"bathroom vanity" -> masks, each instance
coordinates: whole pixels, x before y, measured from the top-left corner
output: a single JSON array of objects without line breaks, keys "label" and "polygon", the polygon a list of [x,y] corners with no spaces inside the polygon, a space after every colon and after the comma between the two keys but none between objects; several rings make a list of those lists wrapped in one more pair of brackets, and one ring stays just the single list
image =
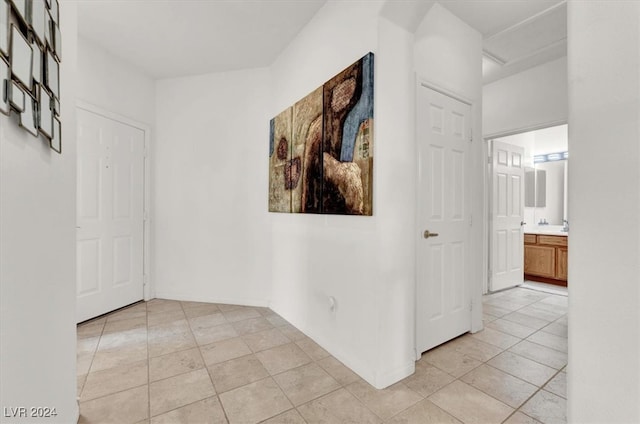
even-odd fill
[{"label": "bathroom vanity", "polygon": [[567,265],[568,251],[567,234],[562,234],[562,232],[543,232],[529,233],[525,232],[524,237],[524,275],[525,279],[553,284],[567,287]]}]

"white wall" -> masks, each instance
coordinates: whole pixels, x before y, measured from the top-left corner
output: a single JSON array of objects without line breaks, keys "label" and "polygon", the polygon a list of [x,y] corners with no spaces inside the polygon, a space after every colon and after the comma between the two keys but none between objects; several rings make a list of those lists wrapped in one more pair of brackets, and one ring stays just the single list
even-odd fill
[{"label": "white wall", "polygon": [[154,188],[153,225],[155,255],[153,272],[157,297],[166,298],[267,306],[271,286],[270,265],[271,234],[267,217],[267,193],[269,116],[267,112],[269,74],[266,69],[251,70],[163,80],[158,81],[156,109],[157,133],[152,151]]},{"label": "white wall", "polygon": [[412,373],[415,368],[415,255],[416,179],[417,171],[415,135],[415,78],[413,68],[413,34],[382,17],[378,22],[378,46],[376,61],[376,120],[375,124],[376,142],[374,163],[376,168],[374,206],[378,221],[376,225],[377,254],[375,260],[378,266],[376,309],[377,309],[378,343],[377,373],[374,385],[380,388],[390,384]]},{"label": "white wall", "polygon": [[[379,15],[382,2],[328,2],[280,55],[271,68],[164,80],[157,82],[156,103],[157,138],[154,148],[154,187],[155,280],[157,297],[260,305],[267,304],[376,387],[384,387],[414,372],[415,280],[415,186],[414,95],[415,90],[413,34]],[[375,52],[374,195],[374,215],[369,217],[267,213],[268,123],[271,118],[319,86],[369,51]],[[474,132],[480,140],[481,36],[440,8],[438,16],[456,29],[440,26],[433,34],[455,34],[455,61],[468,69],[452,78],[446,77],[439,82],[474,101]],[[337,299],[336,311],[329,311],[329,295]],[[436,55],[423,58],[431,66],[441,59]],[[480,209],[481,196],[475,196],[474,208]]]},{"label": "white wall", "polygon": [[[406,339],[396,344],[397,354],[390,353],[385,341],[390,330],[380,328],[386,316],[402,317],[404,327],[389,326],[401,331],[401,337],[406,337],[405,327],[414,325],[411,320],[404,324],[404,317],[412,315],[411,304],[407,302],[407,291],[414,279],[413,252],[413,239],[406,236],[413,220],[413,204],[407,196],[411,193],[412,182],[397,164],[413,166],[404,147],[413,148],[405,126],[393,141],[395,147],[391,146],[384,119],[407,119],[395,115],[391,104],[384,103],[384,81],[399,76],[402,91],[407,75],[399,74],[378,50],[378,20],[379,2],[328,2],[292,42],[271,67],[273,91],[270,118],[303,97],[368,52],[374,52],[375,109],[374,114],[374,209],[372,217],[315,215],[269,214],[270,227],[273,234],[270,255],[273,285],[272,308],[307,334],[373,385],[382,387],[414,370]],[[328,296],[336,298],[338,308],[332,313],[329,308]],[[393,27],[382,25],[391,37],[398,36]],[[400,44],[398,56],[402,57],[404,46]],[[393,186],[402,188],[393,194]],[[398,202],[394,205],[391,200],[394,196]]]},{"label": "white wall", "polygon": [[483,135],[489,136],[530,129],[554,123],[561,123],[566,122],[568,116],[567,71],[567,59],[564,57],[483,86]]},{"label": "white wall", "polygon": [[113,113],[118,114],[139,122],[153,126],[155,119],[155,84],[154,80],[132,65],[116,57],[93,42],[84,38],[78,38],[78,76],[76,83],[78,99],[94,105]]},{"label": "white wall", "polygon": [[569,169],[569,192],[571,232],[569,254],[569,277],[571,281],[569,303],[568,420],[573,423],[640,423],[640,145],[640,3],[619,1],[597,2],[569,1],[568,6],[569,76],[569,149],[571,153],[571,165]]},{"label": "white wall", "polygon": [[472,129],[473,141],[470,148],[470,180],[472,184],[471,214],[473,219],[471,247],[472,259],[470,274],[472,281],[472,302],[479,307],[474,307],[472,330],[477,331],[482,328],[481,309],[481,299],[483,280],[486,274],[483,270],[483,242],[484,202],[482,186],[485,170],[483,151],[482,131],[482,37],[480,33],[466,24],[439,4],[435,4],[428,13],[416,31],[414,52],[416,73],[419,78],[455,94],[472,103]]},{"label": "white wall", "polygon": [[[0,114],[0,359],[0,405],[7,408],[39,406],[56,408],[58,416],[46,422],[68,424],[77,420],[78,413],[76,398],[75,255],[75,184],[76,168],[75,129],[75,87],[77,35],[76,3],[64,1],[60,6],[64,54],[61,71],[62,155],[56,153],[40,138],[36,139],[17,126],[15,115],[10,118]],[[43,422],[43,419],[18,419],[5,417],[3,412],[0,422],[15,423]]]},{"label": "white wall", "polygon": [[[274,116],[369,51],[375,52],[375,132],[374,213],[373,217],[270,215],[273,233],[272,264],[273,292],[272,307],[376,387],[384,387],[413,372],[415,353],[415,196],[416,190],[415,103],[415,80],[414,53],[423,51],[423,45],[414,49],[414,34],[380,15],[379,3],[349,2],[328,2],[283,53],[271,68],[274,103],[270,114]],[[421,63],[427,67],[426,76],[475,101],[474,132],[480,141],[481,79],[480,35],[439,7],[430,24],[444,18],[448,25],[438,26],[429,33],[435,38],[453,35],[449,47],[435,42],[430,47],[440,52],[448,47],[447,56],[468,69],[458,74],[445,76],[438,64],[443,58],[436,54],[419,55]],[[328,296],[336,298],[338,307],[334,313],[329,310]],[[473,205],[480,211],[483,197],[475,196]],[[481,226],[477,226],[473,240],[481,239]],[[480,166],[471,171],[482,175]],[[482,288],[478,280],[477,299]],[[479,254],[476,266],[480,269],[481,259]]]}]

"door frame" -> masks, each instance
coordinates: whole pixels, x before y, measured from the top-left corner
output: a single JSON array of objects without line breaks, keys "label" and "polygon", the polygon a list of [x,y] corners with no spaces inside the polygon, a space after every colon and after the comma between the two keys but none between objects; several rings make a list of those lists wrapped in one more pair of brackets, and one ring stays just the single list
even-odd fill
[{"label": "door frame", "polygon": [[150,212],[151,206],[151,170],[150,149],[151,129],[150,125],[135,120],[81,100],[76,100],[76,109],[81,109],[103,117],[135,128],[143,131],[144,135],[143,157],[144,161],[143,166],[143,266],[143,299],[147,301],[155,297],[155,288],[152,283],[151,242],[151,216]]},{"label": "door frame", "polygon": [[[418,277],[418,244],[421,239],[422,229],[418,212],[419,206],[420,187],[418,182],[420,182],[422,157],[418,148],[418,135],[417,131],[418,121],[418,95],[420,89],[425,88],[433,90],[441,94],[470,106],[470,115],[472,143],[477,141],[473,140],[474,132],[475,113],[474,112],[475,102],[451,90],[431,81],[427,78],[421,76],[415,73],[415,88],[413,101],[414,111],[414,146],[416,155],[416,180],[415,189],[416,197],[414,230],[415,228],[414,245],[415,256],[414,261],[414,271],[415,275],[414,290],[414,349],[416,362],[421,358],[422,352],[418,352],[417,342],[418,338],[417,330],[418,310],[418,286],[419,282]],[[475,318],[475,309],[479,308],[482,309],[482,302],[477,302],[477,293],[482,291],[482,287],[474,287],[472,277],[467,277],[468,292],[472,310],[470,315],[469,332],[476,332],[482,330],[482,324],[481,313],[479,323]],[[472,154],[472,149],[470,149],[469,166],[473,169],[475,160]],[[471,255],[468,259],[470,263],[469,270],[474,269],[474,260]],[[473,244],[474,236],[470,227],[469,232],[470,243]],[[482,253],[482,261],[486,260],[487,252]],[[471,206],[470,217],[473,211],[473,202],[470,202]],[[482,223],[487,219],[479,219]],[[473,191],[473,187],[469,188]]]},{"label": "door frame", "polygon": [[492,164],[488,159],[490,156],[491,150],[490,141],[495,139],[525,133],[552,127],[562,125],[568,125],[568,120],[556,120],[514,129],[501,131],[483,136],[483,141],[484,179],[484,217],[485,215],[483,234],[483,282],[482,295],[489,293],[489,284],[491,260],[491,240],[490,236],[491,232],[491,217],[493,197],[492,178]]}]

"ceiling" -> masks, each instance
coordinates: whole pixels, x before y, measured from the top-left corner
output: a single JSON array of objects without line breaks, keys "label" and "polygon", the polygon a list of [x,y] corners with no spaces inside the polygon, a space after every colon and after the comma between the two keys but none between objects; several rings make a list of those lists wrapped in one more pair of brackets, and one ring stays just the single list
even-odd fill
[{"label": "ceiling", "polygon": [[[269,66],[294,37],[328,0],[88,0],[78,1],[79,31],[81,35],[141,69],[152,78],[165,78]],[[566,0],[440,0],[443,6],[482,34],[484,51],[483,64],[484,83],[488,83],[529,68],[566,55]],[[424,0],[402,0],[417,3]]]},{"label": "ceiling", "polygon": [[80,35],[94,42],[119,57],[135,65],[153,78],[165,78],[268,66],[323,5],[327,0],[92,0],[78,1],[78,28]]},{"label": "ceiling", "polygon": [[468,24],[478,30],[483,36],[483,80],[485,84],[567,55],[567,21],[566,0],[441,0],[440,3],[450,11]]}]

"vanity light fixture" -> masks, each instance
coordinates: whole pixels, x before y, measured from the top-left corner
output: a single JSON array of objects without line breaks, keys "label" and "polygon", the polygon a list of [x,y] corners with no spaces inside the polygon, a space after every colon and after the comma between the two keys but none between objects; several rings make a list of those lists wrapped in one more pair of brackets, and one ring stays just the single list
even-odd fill
[{"label": "vanity light fixture", "polygon": [[568,151],[563,151],[565,152],[559,152],[540,155],[538,155],[534,156],[534,163],[541,163],[554,161],[558,161],[568,159]]}]

